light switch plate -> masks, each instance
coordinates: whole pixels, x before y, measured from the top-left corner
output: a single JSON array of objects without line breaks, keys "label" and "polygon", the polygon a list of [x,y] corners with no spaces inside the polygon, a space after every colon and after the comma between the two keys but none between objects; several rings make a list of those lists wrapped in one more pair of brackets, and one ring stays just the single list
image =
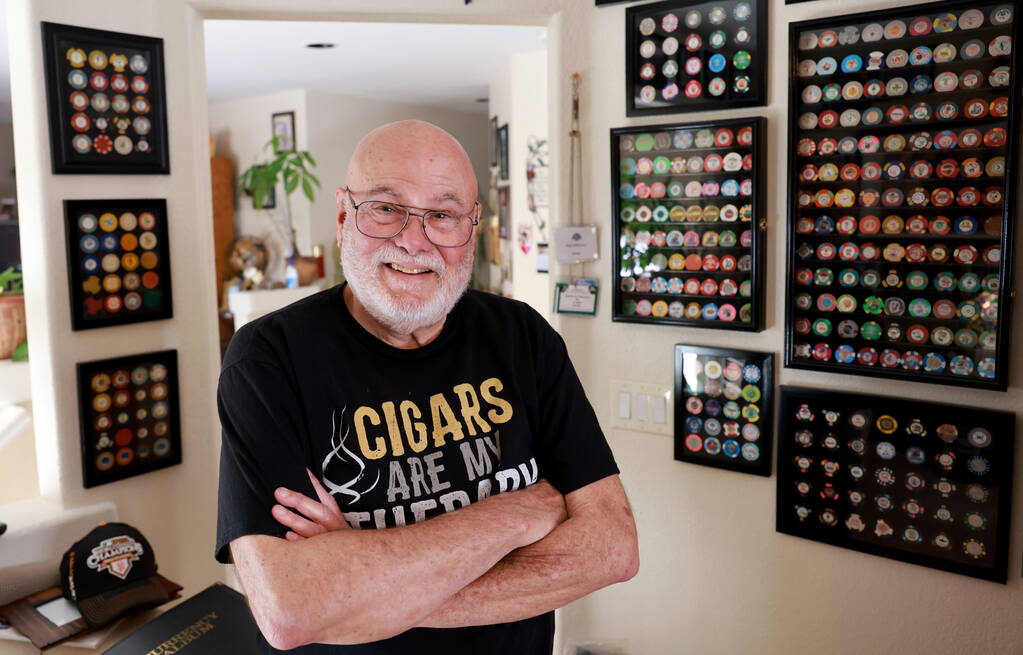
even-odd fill
[{"label": "light switch plate", "polygon": [[[624,430],[647,432],[672,437],[674,433],[672,387],[631,381],[610,380],[610,391],[613,427]],[[631,398],[631,407],[628,413],[629,418],[621,418],[620,401],[622,394],[628,394]],[[640,402],[644,403],[644,407],[638,407]]]}]

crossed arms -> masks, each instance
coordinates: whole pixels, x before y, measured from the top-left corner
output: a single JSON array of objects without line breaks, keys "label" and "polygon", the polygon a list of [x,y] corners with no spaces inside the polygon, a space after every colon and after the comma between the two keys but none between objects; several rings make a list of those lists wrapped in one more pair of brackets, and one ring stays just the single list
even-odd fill
[{"label": "crossed arms", "polygon": [[421,523],[379,530],[349,529],[333,500],[313,478],[319,501],[285,489],[277,490],[273,517],[290,529],[286,540],[255,534],[231,541],[232,555],[258,625],[272,647],[286,650],[309,643],[354,644],[386,639],[414,627],[451,627],[508,622],[535,616],[566,604],[604,586],[633,578],[639,567],[636,528],[619,476],[612,475],[563,496],[544,480],[522,490],[503,493]]}]

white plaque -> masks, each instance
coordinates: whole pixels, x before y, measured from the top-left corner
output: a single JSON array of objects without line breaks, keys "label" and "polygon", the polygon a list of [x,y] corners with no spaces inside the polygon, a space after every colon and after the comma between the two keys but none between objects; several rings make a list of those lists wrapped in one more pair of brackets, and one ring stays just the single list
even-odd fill
[{"label": "white plaque", "polygon": [[597,229],[596,225],[587,225],[583,226],[568,226],[558,227],[555,231],[555,252],[557,260],[561,263],[576,263],[593,261],[599,259]]}]

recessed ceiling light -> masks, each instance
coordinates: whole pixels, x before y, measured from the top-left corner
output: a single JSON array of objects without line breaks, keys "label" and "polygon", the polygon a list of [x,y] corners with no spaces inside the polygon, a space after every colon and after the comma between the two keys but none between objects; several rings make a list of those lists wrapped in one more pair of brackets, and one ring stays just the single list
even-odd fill
[{"label": "recessed ceiling light", "polygon": [[316,49],[327,49],[334,48],[336,44],[323,42],[324,43],[311,43],[306,45],[307,48]]}]

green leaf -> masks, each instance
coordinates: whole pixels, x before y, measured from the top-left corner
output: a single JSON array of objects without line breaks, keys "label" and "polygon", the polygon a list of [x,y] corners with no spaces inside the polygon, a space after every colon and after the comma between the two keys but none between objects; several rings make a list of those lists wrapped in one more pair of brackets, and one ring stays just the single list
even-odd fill
[{"label": "green leaf", "polygon": [[285,192],[289,195],[293,193],[298,187],[300,180],[300,176],[299,172],[293,169],[289,169],[284,173]]},{"label": "green leaf", "polygon": [[16,347],[12,356],[12,361],[18,362],[27,361],[28,359],[28,342],[26,341],[20,344]]},{"label": "green leaf", "polygon": [[308,151],[301,151],[301,155],[305,157],[305,158],[310,164],[311,165],[315,167],[317,165],[315,161],[311,155]]},{"label": "green leaf", "polygon": [[310,202],[314,202],[314,193],[311,182],[308,177],[302,176],[302,184],[303,192]]},{"label": "green leaf", "polygon": [[306,178],[307,177],[315,184],[317,188],[321,188],[320,182],[319,181],[317,177],[312,173],[307,171],[305,174]]}]

